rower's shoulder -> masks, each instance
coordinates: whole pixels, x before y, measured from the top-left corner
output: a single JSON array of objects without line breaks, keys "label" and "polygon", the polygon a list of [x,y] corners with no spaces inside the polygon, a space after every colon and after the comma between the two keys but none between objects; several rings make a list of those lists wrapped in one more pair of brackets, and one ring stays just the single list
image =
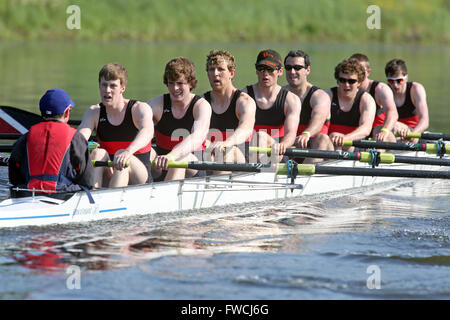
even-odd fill
[{"label": "rower's shoulder", "polygon": [[164,103],[164,94],[149,99],[146,103],[147,104],[153,109],[158,108],[162,108]]},{"label": "rower's shoulder", "polygon": [[414,91],[417,92],[425,93],[425,89],[423,85],[421,83],[417,82],[412,82],[411,87],[411,91],[414,92]]},{"label": "rower's shoulder", "polygon": [[321,99],[329,100],[330,98],[330,96],[327,91],[318,87],[316,87],[317,89],[312,93],[311,98],[312,99],[316,99],[323,100]]},{"label": "rower's shoulder", "polygon": [[372,106],[372,104],[375,108],[375,101],[371,94],[367,92],[363,92],[363,94],[361,96],[361,101],[363,104]]},{"label": "rower's shoulder", "polygon": [[255,102],[251,96],[248,93],[241,90],[241,92],[237,100],[238,103],[251,104],[255,104]]}]

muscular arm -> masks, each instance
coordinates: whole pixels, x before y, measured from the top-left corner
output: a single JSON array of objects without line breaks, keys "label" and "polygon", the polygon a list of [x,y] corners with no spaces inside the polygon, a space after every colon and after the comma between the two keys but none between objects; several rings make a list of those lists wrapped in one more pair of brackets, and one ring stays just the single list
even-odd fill
[{"label": "muscular arm", "polygon": [[384,128],[388,129],[390,131],[393,129],[398,119],[398,114],[394,99],[393,93],[389,86],[383,83],[379,83],[376,89],[375,98],[377,103],[382,107],[385,114]]},{"label": "muscular arm", "polygon": [[429,126],[429,117],[428,108],[426,100],[426,93],[424,88],[420,83],[414,82],[411,89],[411,96],[413,104],[416,106],[417,116],[418,114],[419,121],[416,127],[412,129],[412,132],[418,132],[423,133]]},{"label": "muscular arm", "polygon": [[286,97],[285,108],[284,107],[285,113],[285,117],[286,115],[284,126],[285,133],[283,138],[281,139],[280,144],[284,145],[285,148],[291,147],[294,144],[298,127],[300,117],[301,107],[301,102],[298,96],[290,92],[289,91]]},{"label": "muscular arm", "polygon": [[236,145],[242,144],[251,136],[253,129],[255,121],[256,105],[254,101],[248,94],[242,93],[236,103],[236,114],[239,120],[239,125],[231,136],[225,141],[224,146],[229,147]]},{"label": "muscular arm", "polygon": [[375,117],[376,107],[374,99],[368,93],[364,93],[361,99],[360,106],[360,114],[361,114],[358,128],[346,135],[344,135],[344,140],[358,140],[363,139],[370,135],[372,128],[373,122]]},{"label": "muscular arm", "polygon": [[93,131],[97,129],[97,122],[99,117],[100,107],[99,105],[93,105],[87,109],[84,114],[81,123],[78,127],[78,132],[83,135],[86,140],[88,141]]},{"label": "muscular arm", "polygon": [[132,113],[133,121],[136,127],[139,131],[132,143],[126,149],[132,154],[148,145],[148,143],[152,140],[154,132],[153,119],[153,113],[151,107],[146,103],[142,102],[138,102],[133,106]]}]

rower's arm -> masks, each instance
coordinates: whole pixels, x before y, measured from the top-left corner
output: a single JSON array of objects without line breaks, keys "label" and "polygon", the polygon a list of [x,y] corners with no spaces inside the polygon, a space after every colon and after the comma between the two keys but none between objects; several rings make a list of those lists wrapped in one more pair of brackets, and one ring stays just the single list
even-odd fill
[{"label": "rower's arm", "polygon": [[225,141],[224,146],[229,147],[241,144],[245,142],[251,135],[253,131],[255,121],[256,105],[255,101],[247,94],[242,93],[236,103],[236,115],[239,120],[239,125],[230,137]]},{"label": "rower's arm", "polygon": [[360,107],[360,116],[359,127],[353,131],[346,135],[344,135],[344,140],[358,140],[363,139],[370,135],[372,128],[373,122],[375,117],[376,109],[375,101],[370,94],[364,93],[361,98]]},{"label": "rower's arm", "polygon": [[375,96],[379,105],[381,105],[385,114],[385,119],[383,127],[391,131],[394,127],[398,119],[398,114],[394,99],[393,93],[389,86],[383,83],[379,83],[377,87]]},{"label": "rower's arm", "polygon": [[133,121],[136,127],[139,130],[134,140],[130,144],[126,149],[132,154],[141,149],[145,147],[149,144],[153,137],[154,132],[153,119],[153,113],[151,107],[146,103],[138,101],[133,107],[132,112]]},{"label": "rower's arm", "polygon": [[312,111],[310,123],[309,123],[307,128],[304,131],[310,132],[310,136],[314,136],[318,134],[321,130],[325,122],[330,114],[331,101],[329,95],[323,90],[320,89],[315,91],[311,98],[311,103],[310,101]]},{"label": "rower's arm", "polygon": [[419,121],[416,127],[412,129],[412,132],[418,132],[423,133],[429,126],[429,117],[428,108],[426,100],[426,93],[424,87],[420,83],[414,82],[411,89],[411,96],[413,104],[415,105]]},{"label": "rower's arm", "polygon": [[152,110],[152,117],[154,125],[156,125],[161,119],[163,111],[163,95],[161,95],[154,98],[148,100],[147,103],[151,108]]},{"label": "rower's arm", "polygon": [[281,139],[280,143],[284,144],[286,147],[290,147],[294,145],[297,131],[300,117],[301,107],[301,101],[299,97],[291,92],[288,92],[286,98],[284,111],[285,111],[284,133],[284,137]]},{"label": "rower's arm", "polygon": [[210,105],[203,97],[196,102],[193,112],[194,120],[193,127],[191,132],[181,143],[177,144],[174,148],[170,153],[175,159],[179,159],[195,151],[200,149],[205,140],[206,140],[209,129],[210,122],[212,110]]},{"label": "rower's arm", "polygon": [[96,130],[97,126],[97,121],[99,117],[100,110],[100,106],[98,105],[93,105],[87,109],[84,114],[81,123],[78,127],[78,131],[82,134],[87,141],[88,141],[94,130]]}]

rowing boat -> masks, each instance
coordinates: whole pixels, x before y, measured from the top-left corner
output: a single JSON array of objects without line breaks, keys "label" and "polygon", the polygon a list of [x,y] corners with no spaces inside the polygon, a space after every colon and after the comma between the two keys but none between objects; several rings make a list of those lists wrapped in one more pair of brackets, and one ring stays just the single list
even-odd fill
[{"label": "rowing boat", "polygon": [[[75,193],[66,200],[61,200],[39,195],[22,198],[10,198],[0,202],[0,228],[34,225],[64,224],[134,216],[173,212],[178,212],[268,200],[291,198],[301,198],[305,196],[334,193],[342,191],[387,184],[405,180],[405,178],[390,176],[367,176],[320,174],[292,177],[282,175],[267,169],[260,172],[243,172],[194,178],[164,182],[158,182],[142,185],[92,190],[89,196],[86,192],[82,191]],[[329,160],[322,163],[316,167],[343,167],[363,168],[369,165],[357,161]],[[380,168],[387,167],[391,170],[401,169],[418,170],[432,169],[430,165],[393,163],[388,165],[380,164]],[[420,153],[407,151],[401,154],[420,157]],[[442,167],[438,170],[448,170]]]}]

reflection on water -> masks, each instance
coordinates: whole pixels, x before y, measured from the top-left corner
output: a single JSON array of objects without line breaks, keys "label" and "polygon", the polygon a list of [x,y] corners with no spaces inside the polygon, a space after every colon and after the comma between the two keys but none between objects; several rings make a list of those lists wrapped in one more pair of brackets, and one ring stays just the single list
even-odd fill
[{"label": "reflection on water", "polygon": [[[269,299],[276,295],[279,299],[326,298],[436,298],[448,297],[448,273],[450,250],[449,181],[422,180],[416,183],[408,182],[383,189],[351,194],[309,197],[298,200],[293,199],[174,214],[145,216],[71,225],[9,229],[0,230],[0,273],[5,280],[0,287],[0,298],[25,297],[45,298],[78,297],[139,299],[221,299],[226,298],[243,299],[254,298]],[[83,290],[69,292],[65,286],[66,269],[74,265],[80,267],[83,275]],[[365,286],[367,275],[366,270],[371,264],[382,268],[382,290],[370,291]],[[41,291],[42,277],[50,277],[53,287]]]},{"label": "reflection on water", "polygon": [[[432,188],[442,196],[448,195],[447,183],[431,181],[420,187],[412,183],[404,184],[389,191],[378,195],[333,197],[317,199],[312,198],[308,201],[286,200],[247,207],[241,206],[232,210],[222,209],[184,216],[153,220],[140,217],[130,220],[121,219],[99,223],[67,226],[60,233],[57,226],[46,228],[35,228],[37,236],[31,238],[26,236],[24,240],[17,242],[7,236],[13,243],[5,248],[15,262],[27,268],[53,271],[66,268],[70,265],[77,265],[87,270],[99,270],[116,269],[140,264],[147,261],[167,256],[209,256],[226,253],[261,252],[301,253],[311,249],[304,244],[306,235],[314,235],[340,233],[361,233],[381,224],[389,228],[396,227],[395,219],[414,216],[424,216],[437,215],[446,211],[445,206],[449,203],[443,203],[443,210],[435,209],[430,211],[430,206],[427,202],[427,189]],[[415,232],[402,230],[393,230],[391,237],[397,240],[400,236],[406,242],[416,238],[427,237],[427,229]],[[448,244],[448,235],[439,235]]]}]

